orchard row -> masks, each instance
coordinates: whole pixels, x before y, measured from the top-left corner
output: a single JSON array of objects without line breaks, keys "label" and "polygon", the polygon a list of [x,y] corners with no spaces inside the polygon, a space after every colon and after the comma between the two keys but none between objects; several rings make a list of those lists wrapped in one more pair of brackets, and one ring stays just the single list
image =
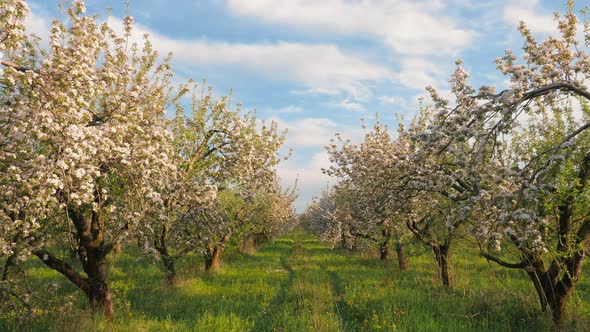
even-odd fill
[{"label": "orchard row", "polygon": [[455,239],[465,237],[476,241],[483,257],[508,269],[522,269],[528,274],[544,312],[548,307],[556,324],[563,320],[566,301],[579,280],[590,240],[590,94],[588,90],[590,75],[590,29],[587,21],[583,24],[570,3],[565,15],[555,15],[559,29],[554,36],[538,42],[523,22],[519,29],[524,39],[521,57],[509,50],[495,62],[508,83],[507,89],[498,92],[493,86],[472,87],[468,81],[469,76],[459,59],[450,80],[450,92],[441,93],[429,87],[430,101],[421,103],[420,113],[409,123],[402,124],[394,134],[380,120],[372,127],[364,128],[364,140],[357,145],[339,136],[327,147],[333,165],[324,172],[337,178],[336,187],[326,191],[307,208],[302,217],[303,224],[327,242],[350,248],[368,241],[380,246],[383,259],[389,255],[391,243],[395,244],[401,269],[406,265],[403,248],[408,239],[416,239],[432,250],[443,285],[451,286],[449,253]]},{"label": "orchard row", "polygon": [[0,285],[0,311],[30,310],[30,291],[23,280],[22,262],[35,256],[48,267],[59,272],[86,295],[91,309],[109,316],[113,314],[112,297],[108,275],[108,257],[111,252],[128,243],[139,243],[147,254],[154,255],[162,262],[168,281],[175,282],[177,262],[190,253],[204,255],[207,269],[218,268],[220,255],[231,237],[252,244],[270,239],[286,230],[294,219],[295,189],[281,189],[275,168],[282,159],[278,154],[285,137],[274,122],[258,121],[253,113],[232,105],[230,97],[215,97],[210,88],[190,82],[175,86],[169,57],[161,60],[147,37],[134,41],[132,17],[125,18],[123,31],[117,31],[95,16],[85,15],[84,1],[73,1],[67,11],[67,20],[53,22],[48,49],[41,48],[36,37],[26,34],[24,21],[29,9],[24,0],[2,0],[0,12],[0,152],[0,260],[3,264]]}]

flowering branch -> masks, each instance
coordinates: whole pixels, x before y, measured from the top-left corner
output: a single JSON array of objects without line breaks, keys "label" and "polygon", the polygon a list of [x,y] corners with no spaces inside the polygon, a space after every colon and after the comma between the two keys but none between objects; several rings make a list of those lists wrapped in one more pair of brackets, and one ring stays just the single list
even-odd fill
[{"label": "flowering branch", "polygon": [[13,62],[5,60],[0,60],[0,64],[1,64],[7,67],[10,67],[20,72],[23,72],[32,71],[36,73],[39,73],[38,70],[32,69],[28,67],[22,66],[19,65]]}]

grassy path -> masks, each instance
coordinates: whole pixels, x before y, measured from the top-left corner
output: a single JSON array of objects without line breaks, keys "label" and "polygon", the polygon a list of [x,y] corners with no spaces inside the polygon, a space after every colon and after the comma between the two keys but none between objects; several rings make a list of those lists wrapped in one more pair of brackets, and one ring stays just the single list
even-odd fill
[{"label": "grassy path", "polygon": [[313,240],[296,238],[292,243],[288,256],[282,257],[281,262],[282,266],[290,275],[261,317],[257,320],[253,330],[258,331],[310,330],[317,331],[337,331],[342,329],[340,324],[342,320],[334,303],[333,285],[331,285],[330,274],[324,267],[319,265],[315,260],[318,256],[312,247],[317,242]]},{"label": "grassy path", "polygon": [[[202,263],[196,258],[181,266],[179,283],[173,287],[165,284],[159,262],[151,262],[132,249],[115,257],[111,262],[110,273],[116,308],[116,316],[111,322],[91,317],[81,309],[85,307],[85,298],[59,275],[33,262],[29,270],[32,286],[40,290],[52,282],[61,284],[52,309],[40,314],[33,320],[20,325],[14,320],[0,320],[0,330],[49,331],[307,331],[552,331],[551,321],[538,308],[535,296],[523,273],[490,267],[470,250],[458,250],[453,255],[455,285],[451,291],[439,285],[432,259],[427,251],[411,250],[410,268],[402,273],[394,266],[384,264],[376,258],[333,250],[309,235],[301,232],[295,232],[265,245],[254,255],[246,256],[229,249],[224,255],[226,263],[222,270],[213,274],[202,271]],[[590,331],[590,278],[587,272],[572,299],[571,330]],[[60,301],[73,298],[73,305],[69,307]],[[55,308],[67,308],[62,313]]]}]

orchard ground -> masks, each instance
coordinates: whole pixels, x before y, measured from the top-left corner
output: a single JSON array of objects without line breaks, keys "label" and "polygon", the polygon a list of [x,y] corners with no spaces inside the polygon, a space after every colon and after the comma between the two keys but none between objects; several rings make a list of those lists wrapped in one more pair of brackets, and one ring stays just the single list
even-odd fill
[{"label": "orchard ground", "polygon": [[[110,267],[110,277],[115,299],[115,317],[110,320],[85,312],[87,298],[56,272],[33,260],[27,263],[31,287],[41,290],[53,284],[59,296],[46,294],[45,298],[57,299],[45,305],[46,311],[38,311],[32,320],[22,321],[9,317],[0,318],[0,330],[51,331],[331,331],[397,330],[402,331],[550,331],[555,329],[549,315],[541,312],[535,292],[524,271],[500,268],[478,256],[476,248],[465,239],[451,252],[453,287],[449,289],[440,284],[431,252],[417,245],[409,249],[409,268],[400,272],[394,262],[381,262],[376,254],[343,251],[330,248],[304,232],[296,231],[263,246],[253,255],[243,255],[230,248],[225,252],[223,269],[214,273],[201,271],[202,263],[195,258],[182,264],[176,286],[167,285],[160,263],[147,264],[146,259],[133,246],[113,257]],[[590,273],[586,270],[568,302],[568,318],[563,327],[567,330],[590,331]]]}]

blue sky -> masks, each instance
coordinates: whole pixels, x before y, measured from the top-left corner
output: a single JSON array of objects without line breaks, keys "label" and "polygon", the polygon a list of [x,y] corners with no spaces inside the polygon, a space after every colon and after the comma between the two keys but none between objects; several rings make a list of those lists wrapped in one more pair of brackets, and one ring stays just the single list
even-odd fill
[{"label": "blue sky", "polygon": [[[191,78],[197,80],[206,79],[220,95],[234,91],[233,99],[249,109],[256,109],[259,118],[277,120],[281,127],[289,130],[285,148],[294,150],[292,157],[278,168],[284,185],[290,185],[298,176],[300,197],[295,205],[299,211],[325,187],[329,178],[321,173],[320,168],[329,166],[328,157],[323,148],[337,131],[357,142],[363,134],[360,127],[361,118],[369,122],[378,114],[383,121],[395,127],[396,113],[410,119],[418,110],[418,98],[424,95],[424,86],[431,85],[445,93],[448,79],[457,58],[462,58],[475,86],[484,85],[504,86],[504,78],[495,70],[494,59],[501,56],[505,49],[518,50],[522,42],[516,29],[519,21],[523,19],[536,34],[551,34],[555,29],[552,12],[565,9],[565,1],[457,0],[240,0],[130,0],[129,14],[135,18],[137,32],[150,34],[156,48],[163,54],[174,52],[173,66],[180,80]],[[29,30],[46,37],[51,20],[60,16],[57,1],[29,1],[32,13],[28,20]],[[107,7],[112,7],[112,24],[119,24],[126,12],[125,1],[103,0],[88,0],[87,11],[105,17]],[[578,1],[578,5],[589,5],[588,1]]]}]

